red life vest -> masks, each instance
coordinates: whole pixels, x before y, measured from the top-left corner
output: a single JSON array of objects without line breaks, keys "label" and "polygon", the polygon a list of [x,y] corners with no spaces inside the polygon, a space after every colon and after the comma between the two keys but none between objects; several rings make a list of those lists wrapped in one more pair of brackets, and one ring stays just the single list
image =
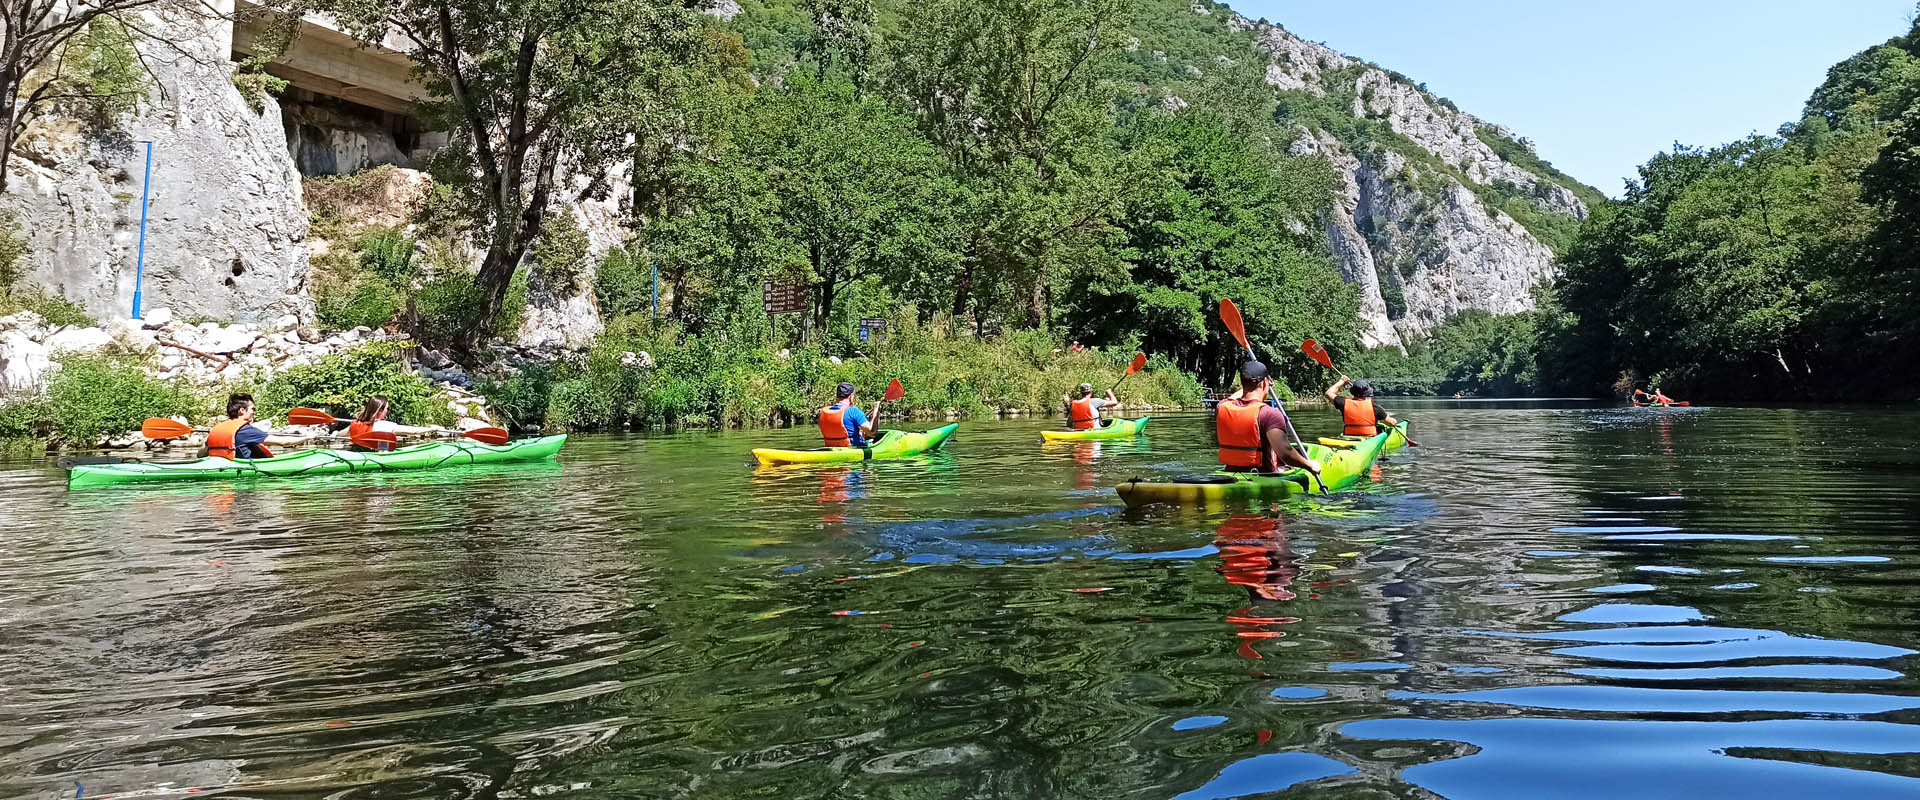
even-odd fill
[{"label": "red life vest", "polygon": [[1376,412],[1371,398],[1347,398],[1342,406],[1345,434],[1351,436],[1373,436],[1378,433]]},{"label": "red life vest", "polygon": [[1262,405],[1258,403],[1243,403],[1235,401],[1223,401],[1217,404],[1216,419],[1217,427],[1218,459],[1225,466],[1239,468],[1260,468],[1263,464],[1264,444],[1261,440],[1258,419]]},{"label": "red life vest", "polygon": [[373,431],[373,423],[360,421],[356,419],[350,424],[346,430],[346,434],[349,439],[359,438]]},{"label": "red life vest", "polygon": [[[210,457],[236,459],[235,435],[247,423],[237,419],[230,419],[217,424],[210,430],[206,445]],[[254,445],[252,449],[256,458],[270,458],[273,454],[263,445]]]},{"label": "red life vest", "polygon": [[851,441],[845,426],[843,416],[847,408],[836,405],[821,409],[819,413],[819,427],[827,446],[834,447],[842,447],[851,446]]},{"label": "red life vest", "polygon": [[1091,429],[1097,427],[1097,415],[1090,397],[1071,401],[1069,408],[1070,427],[1074,429]]}]

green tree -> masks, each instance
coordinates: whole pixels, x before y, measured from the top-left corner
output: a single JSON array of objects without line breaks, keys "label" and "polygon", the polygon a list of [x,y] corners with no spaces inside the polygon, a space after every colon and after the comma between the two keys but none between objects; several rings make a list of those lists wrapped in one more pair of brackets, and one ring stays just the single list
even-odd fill
[{"label": "green tree", "polygon": [[973,312],[982,327],[997,304],[1013,303],[1019,320],[1035,326],[1049,324],[1048,277],[1063,265],[1082,260],[1111,234],[1108,224],[1130,182],[1117,167],[1104,133],[1111,127],[1112,108],[1104,80],[1124,39],[1131,4],[1118,0],[934,0],[908,15],[889,53],[891,87],[905,99],[923,134],[944,154],[966,194],[960,213],[969,236],[952,296],[955,315]]},{"label": "green tree", "polygon": [[697,14],[683,4],[654,0],[530,0],[508,4],[481,0],[322,0],[324,5],[363,38],[377,40],[388,31],[397,31],[413,45],[416,70],[432,99],[421,107],[428,117],[446,126],[472,180],[461,183],[484,254],[475,283],[480,309],[463,335],[464,344],[472,346],[501,309],[517,269],[546,226],[549,210],[562,199],[561,170],[592,177],[627,150],[637,99],[644,96],[648,78],[699,40]]}]

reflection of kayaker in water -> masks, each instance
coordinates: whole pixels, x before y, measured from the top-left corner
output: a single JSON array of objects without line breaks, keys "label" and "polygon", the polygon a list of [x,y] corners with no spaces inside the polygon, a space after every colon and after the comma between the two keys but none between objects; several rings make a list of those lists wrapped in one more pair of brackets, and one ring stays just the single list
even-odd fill
[{"label": "reflection of kayaker in water", "polygon": [[[854,403],[856,388],[852,382],[841,382],[837,388],[835,403],[824,408],[819,413],[819,427],[828,447],[864,447],[868,445],[868,437],[876,436],[875,421]],[[878,417],[879,405],[877,401],[874,416]]]},{"label": "reflection of kayaker in water", "polygon": [[1266,365],[1256,361],[1247,361],[1241,369],[1241,389],[1216,405],[1218,457],[1227,471],[1277,472],[1284,466],[1302,468],[1316,475],[1320,475],[1321,465],[1290,446],[1286,413],[1275,405],[1265,405],[1272,383]]},{"label": "reflection of kayaker in water", "polygon": [[1276,516],[1245,514],[1234,514],[1217,529],[1215,545],[1221,556],[1219,571],[1229,584],[1240,587],[1246,591],[1249,604],[1227,617],[1241,643],[1239,654],[1250,659],[1262,657],[1251,647],[1254,639],[1280,638],[1284,634],[1272,627],[1298,621],[1293,617],[1273,617],[1256,614],[1257,606],[1267,602],[1292,601],[1296,596],[1288,587],[1299,572],[1289,548],[1282,520]]}]

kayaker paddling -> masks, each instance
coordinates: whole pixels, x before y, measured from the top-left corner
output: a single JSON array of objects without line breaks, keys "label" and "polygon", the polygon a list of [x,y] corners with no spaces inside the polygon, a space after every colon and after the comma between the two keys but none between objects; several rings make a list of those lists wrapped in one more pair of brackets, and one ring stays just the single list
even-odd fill
[{"label": "kayaker paddling", "polygon": [[252,424],[255,418],[255,404],[251,394],[237,393],[229,396],[226,412],[228,419],[216,425],[210,431],[201,455],[240,460],[273,457],[267,446],[297,446],[310,440],[312,436],[292,436],[272,434]]},{"label": "kayaker paddling", "polygon": [[1074,394],[1063,398],[1066,402],[1070,428],[1077,430],[1093,429],[1102,426],[1102,409],[1109,406],[1117,407],[1119,404],[1112,389],[1106,391],[1104,398],[1093,397],[1094,387],[1088,383],[1081,383]]},{"label": "kayaker paddling", "polygon": [[1218,456],[1226,471],[1276,472],[1286,467],[1302,468],[1318,477],[1321,470],[1320,464],[1292,447],[1288,434],[1289,425],[1285,412],[1277,406],[1265,404],[1273,384],[1267,366],[1257,361],[1247,361],[1240,370],[1241,389],[1216,405]]},{"label": "kayaker paddling", "polygon": [[[1338,380],[1325,391],[1325,396],[1343,418],[1343,434],[1353,437],[1369,437],[1377,434],[1382,425],[1389,427],[1399,425],[1398,420],[1375,404],[1370,382],[1364,379],[1354,380],[1342,374]],[[1348,389],[1351,397],[1340,397],[1341,389]]]},{"label": "kayaker paddling", "polygon": [[[877,436],[875,419],[868,416],[855,402],[856,387],[850,382],[841,382],[836,389],[836,401],[819,411],[819,428],[828,447],[867,447],[869,438]],[[874,417],[878,415],[880,402],[876,401]]]},{"label": "kayaker paddling", "polygon": [[[361,411],[347,427],[347,435],[351,441],[360,440],[369,433],[388,433],[396,435],[426,435],[440,433],[440,428],[400,425],[386,418],[390,408],[390,399],[381,395],[373,395],[366,400]],[[367,448],[356,443],[350,446],[354,451],[369,452]]]}]

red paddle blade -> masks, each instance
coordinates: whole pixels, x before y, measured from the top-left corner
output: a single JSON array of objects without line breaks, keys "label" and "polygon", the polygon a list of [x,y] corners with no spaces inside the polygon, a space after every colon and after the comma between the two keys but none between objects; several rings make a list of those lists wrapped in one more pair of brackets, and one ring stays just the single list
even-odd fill
[{"label": "red paddle blade", "polygon": [[357,436],[349,437],[352,443],[368,450],[381,451],[394,449],[398,444],[396,435],[389,432],[368,432]]},{"label": "red paddle blade", "polygon": [[1237,306],[1229,299],[1223,298],[1220,302],[1220,311],[1222,322],[1242,347],[1251,353],[1251,348],[1246,334],[1243,320]]},{"label": "red paddle blade", "polygon": [[486,427],[467,431],[464,436],[482,443],[496,446],[506,444],[509,439],[509,431],[498,427]]},{"label": "red paddle blade", "polygon": [[192,427],[174,420],[163,418],[147,418],[143,423],[141,430],[142,436],[151,439],[170,439],[184,437],[194,432]]},{"label": "red paddle blade", "polygon": [[887,388],[882,400],[890,402],[901,399],[904,395],[904,388],[899,379],[896,378],[891,381]]},{"label": "red paddle blade", "polygon": [[1330,370],[1334,369],[1330,356],[1322,346],[1314,339],[1307,339],[1302,345],[1302,350],[1314,360]]},{"label": "red paddle blade", "polygon": [[1125,374],[1130,375],[1138,372],[1144,368],[1147,362],[1147,356],[1142,352],[1136,354]]},{"label": "red paddle blade", "polygon": [[295,408],[288,412],[288,420],[291,425],[331,425],[339,420],[330,413],[310,408]]}]

